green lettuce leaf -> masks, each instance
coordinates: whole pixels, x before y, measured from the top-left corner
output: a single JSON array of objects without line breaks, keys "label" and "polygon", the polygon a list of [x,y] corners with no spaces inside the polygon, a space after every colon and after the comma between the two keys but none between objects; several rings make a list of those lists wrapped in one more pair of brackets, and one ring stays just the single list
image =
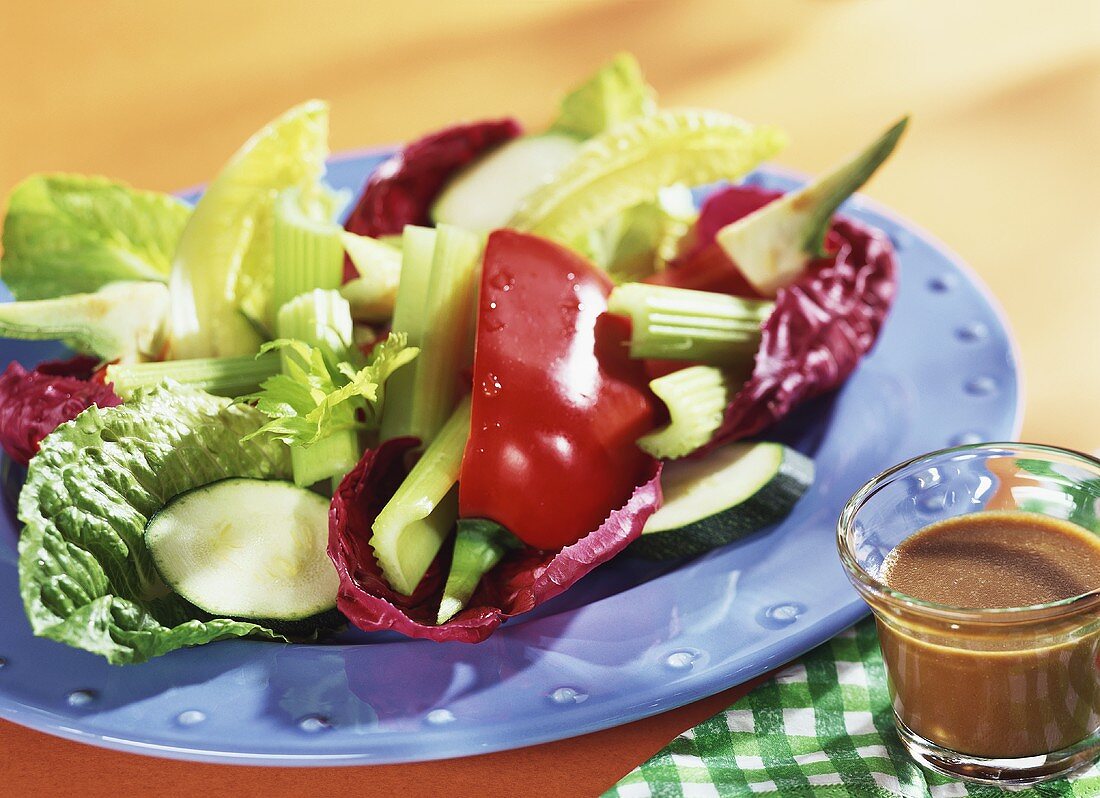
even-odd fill
[{"label": "green lettuce leaf", "polygon": [[192,210],[185,203],[169,195],[133,189],[125,184],[100,177],[60,174],[41,174],[25,179],[10,194],[2,235],[3,257],[0,261],[0,276],[17,299],[42,299],[77,293],[90,293],[113,281],[167,281],[176,244]]},{"label": "green lettuce leaf", "polygon": [[114,664],[138,663],[181,647],[247,635],[284,639],[257,624],[204,616],[162,584],[143,541],[147,520],[179,493],[225,478],[287,479],[291,475],[289,450],[270,437],[240,442],[259,427],[264,417],[257,410],[171,382],[147,391],[138,391],[134,402],[105,410],[92,406],[43,440],[39,454],[31,460],[19,503],[19,518],[25,525],[19,545],[20,592],[34,633],[102,656]]},{"label": "green lettuce leaf", "polygon": [[558,116],[550,129],[583,138],[589,138],[604,132],[622,122],[635,117],[651,114],[656,110],[655,91],[646,83],[637,60],[630,53],[621,53],[562,100]]},{"label": "green lettuce leaf", "polygon": [[690,110],[664,111],[632,119],[584,142],[577,154],[553,179],[530,194],[507,226],[569,244],[640,203],[656,201],[661,189],[678,184],[690,186],[738,178],[780,150],[787,139],[779,130],[766,126],[754,126],[722,112]]},{"label": "green lettuce leaf", "polygon": [[259,392],[243,399],[256,402],[256,408],[271,420],[245,437],[246,441],[267,432],[288,445],[308,447],[333,434],[345,430],[375,428],[380,421],[385,383],[395,371],[413,360],[419,352],[419,348],[407,346],[407,335],[391,332],[387,339],[375,347],[366,366],[359,368],[346,361],[330,364],[321,349],[299,340],[280,339],[265,344],[261,351],[280,350],[284,358],[283,372],[264,381]]},{"label": "green lettuce leaf", "polygon": [[698,216],[690,191],[686,186],[678,185],[659,189],[657,200],[641,203],[617,216],[600,229],[592,231],[577,247],[602,268],[618,283],[640,281],[665,269],[668,263],[678,255],[679,242],[690,230]]}]

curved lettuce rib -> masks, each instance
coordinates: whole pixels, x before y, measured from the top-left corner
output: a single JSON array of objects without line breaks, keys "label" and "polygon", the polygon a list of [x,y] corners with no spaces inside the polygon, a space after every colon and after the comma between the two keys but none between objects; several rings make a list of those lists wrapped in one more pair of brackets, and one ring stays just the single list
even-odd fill
[{"label": "curved lettuce rib", "polygon": [[[170,276],[172,359],[231,356],[256,353],[262,341],[243,313],[237,298],[251,297],[247,308],[258,322],[270,317],[270,260],[251,252],[257,247],[269,254],[273,207],[278,191],[292,187],[313,188],[323,173],[327,154],[328,106],[315,99],[291,109],[253,135],[229,161],[203,194],[179,239]],[[268,265],[262,271],[256,268],[258,261]]]},{"label": "curved lettuce rib", "polygon": [[696,185],[724,179],[735,180],[781,149],[786,137],[776,128],[755,126],[724,113],[701,110],[675,110],[635,118],[585,142],[576,156],[553,181],[531,194],[507,226],[568,243],[640,203],[656,200],[660,189],[680,183]]},{"label": "curved lettuce rib", "polygon": [[43,440],[38,454],[31,462],[19,502],[19,519],[26,525],[19,544],[20,592],[34,633],[102,656],[114,664],[138,663],[181,647],[248,635],[282,639],[256,624],[221,618],[207,619],[162,584],[145,547],[142,533],[149,517],[179,493],[226,477],[289,478],[290,465],[287,447],[267,437],[240,443],[240,439],[257,429],[265,419],[260,412],[173,382],[138,395],[133,403],[107,409],[92,406]]}]

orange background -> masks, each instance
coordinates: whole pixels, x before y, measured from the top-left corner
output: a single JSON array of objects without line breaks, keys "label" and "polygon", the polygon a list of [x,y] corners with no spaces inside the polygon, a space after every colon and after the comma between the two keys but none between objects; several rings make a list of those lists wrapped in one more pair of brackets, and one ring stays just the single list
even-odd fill
[{"label": "orange background", "polygon": [[[1095,321],[1100,285],[1100,3],[1087,0],[1050,3],[1001,0],[814,0],[635,2],[346,2],[28,3],[0,0],[0,193],[31,172],[53,170],[108,174],[147,188],[169,190],[207,180],[254,128],[310,95],[331,101],[333,150],[399,141],[459,119],[514,114],[534,128],[548,121],[557,96],[613,53],[626,49],[637,54],[665,105],[711,106],[786,128],[793,142],[778,162],[812,173],[837,161],[903,112],[913,113],[913,126],[899,153],[868,191],[947,242],[972,265],[1003,303],[1019,343],[1027,384],[1025,438],[1086,449],[1100,448],[1100,414],[1090,413],[1090,398],[1100,393]],[[678,732],[729,703],[728,694],[660,717],[579,739],[479,758],[413,766],[315,771],[198,766],[100,751],[0,723],[0,781],[6,794],[136,795],[301,794],[418,795],[592,795],[604,789]]]}]

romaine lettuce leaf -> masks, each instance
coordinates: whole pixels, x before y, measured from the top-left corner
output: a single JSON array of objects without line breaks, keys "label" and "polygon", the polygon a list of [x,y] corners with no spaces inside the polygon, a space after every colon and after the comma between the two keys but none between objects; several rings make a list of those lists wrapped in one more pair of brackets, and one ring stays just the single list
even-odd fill
[{"label": "romaine lettuce leaf", "polygon": [[92,292],[111,282],[127,280],[153,280],[166,283],[179,236],[191,212],[189,206],[170,195],[133,189],[125,184],[98,177],[62,174],[41,174],[25,179],[10,194],[2,235],[3,257],[0,261],[0,277],[18,300],[50,298],[69,294]]},{"label": "romaine lettuce leaf", "polygon": [[656,92],[645,81],[640,66],[634,56],[628,53],[620,53],[562,100],[558,116],[550,129],[583,138],[588,138],[599,134],[628,119],[653,113],[656,109]]},{"label": "romaine lettuce leaf", "polygon": [[722,112],[680,109],[634,118],[586,141],[554,179],[530,194],[507,226],[568,244],[591,230],[601,227],[620,213],[639,204],[656,200],[661,189],[677,184],[692,186],[720,180],[734,180],[776,153],[785,143],[785,135],[773,127],[755,126]]},{"label": "romaine lettuce leaf", "polygon": [[244,443],[239,441],[262,425],[263,415],[253,409],[172,382],[138,394],[133,403],[105,409],[92,406],[42,440],[38,455],[31,460],[19,503],[19,518],[25,525],[19,545],[20,592],[34,633],[102,656],[114,664],[137,663],[181,647],[248,635],[282,639],[257,624],[201,615],[161,582],[143,540],[146,521],[179,493],[223,478],[287,479],[290,475],[289,449],[267,435]]},{"label": "romaine lettuce leaf", "polygon": [[655,201],[642,203],[627,210],[607,223],[602,229],[588,233],[588,247],[581,246],[581,251],[607,272],[617,282],[628,282],[641,280],[661,271],[677,256],[680,241],[689,231],[698,216],[690,190],[686,186],[677,185],[661,189]]}]

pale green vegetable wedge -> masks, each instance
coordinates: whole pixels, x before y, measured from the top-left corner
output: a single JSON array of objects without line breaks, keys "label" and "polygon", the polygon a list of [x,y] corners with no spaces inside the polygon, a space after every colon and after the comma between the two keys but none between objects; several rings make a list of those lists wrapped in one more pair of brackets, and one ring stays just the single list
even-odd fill
[{"label": "pale green vegetable wedge", "polygon": [[255,353],[262,339],[234,302],[240,270],[257,231],[270,230],[273,203],[278,192],[286,188],[314,186],[322,174],[327,150],[328,108],[324,102],[311,101],[295,107],[256,133],[230,160],[199,201],[180,238],[169,282],[171,293],[171,357],[176,358],[216,357]]},{"label": "pale green vegetable wedge", "polygon": [[360,322],[377,322],[387,320],[393,315],[402,269],[402,249],[372,238],[358,235],[344,231],[340,237],[344,248],[360,276],[340,286],[340,292],[350,304],[353,318]]},{"label": "pale green vegetable wedge", "polygon": [[796,279],[811,259],[825,254],[823,246],[833,215],[842,202],[864,184],[893,151],[908,123],[908,118],[903,118],[867,148],[839,167],[797,191],[791,192],[720,230],[717,236],[718,243],[752,285],[764,296],[775,296],[778,290]]},{"label": "pale green vegetable wedge", "polygon": [[13,302],[0,304],[0,337],[34,340],[63,340],[75,349],[97,355],[107,361],[134,363],[158,358],[164,347],[164,334],[169,302],[168,289],[160,282],[119,282],[110,284],[93,293],[75,294],[52,299]]}]

